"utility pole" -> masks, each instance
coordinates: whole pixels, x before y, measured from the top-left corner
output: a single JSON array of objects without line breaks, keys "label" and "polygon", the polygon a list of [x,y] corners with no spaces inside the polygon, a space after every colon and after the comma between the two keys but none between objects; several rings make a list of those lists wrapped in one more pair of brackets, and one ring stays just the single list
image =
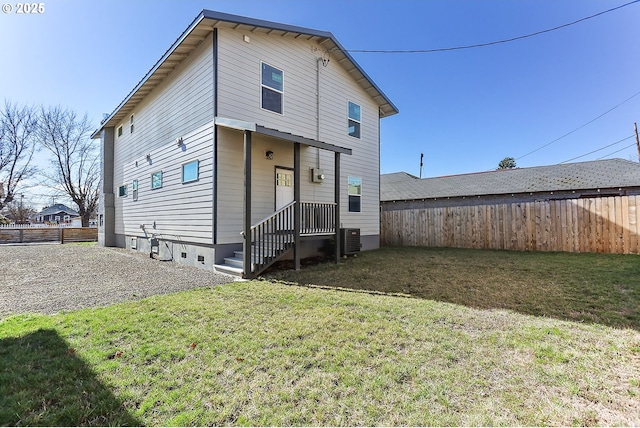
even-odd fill
[{"label": "utility pole", "polygon": [[[423,161],[424,154],[422,153],[421,152],[420,163],[420,180],[422,177]],[[639,154],[640,152],[640,147],[639,149]]]},{"label": "utility pole", "polygon": [[634,122],[634,127],[636,140],[636,144],[638,152],[638,159],[640,163],[640,140],[638,135],[638,131],[637,124],[638,123]]}]

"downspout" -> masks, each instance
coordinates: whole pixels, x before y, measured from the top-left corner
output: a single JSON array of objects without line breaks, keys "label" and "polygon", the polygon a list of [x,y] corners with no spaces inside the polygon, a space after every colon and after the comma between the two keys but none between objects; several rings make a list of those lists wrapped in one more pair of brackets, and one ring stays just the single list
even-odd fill
[{"label": "downspout", "polygon": [[212,50],[213,60],[213,74],[212,78],[213,82],[213,118],[214,122],[213,129],[213,207],[213,223],[212,227],[213,237],[213,244],[217,245],[217,231],[218,209],[218,129],[215,123],[215,119],[218,113],[218,35],[217,28],[213,28],[213,46]]},{"label": "downspout", "polygon": [[[320,63],[323,58],[319,57],[316,62],[316,141],[320,141]],[[320,170],[320,148],[316,148],[316,167]]]}]

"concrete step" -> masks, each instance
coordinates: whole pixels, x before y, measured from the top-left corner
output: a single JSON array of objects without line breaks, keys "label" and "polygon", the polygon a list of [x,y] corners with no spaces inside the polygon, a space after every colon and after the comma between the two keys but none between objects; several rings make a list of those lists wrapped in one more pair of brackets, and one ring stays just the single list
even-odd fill
[{"label": "concrete step", "polygon": [[243,262],[242,253],[238,258],[237,251],[235,257],[228,257],[224,258],[225,265],[238,268],[242,270],[243,266]]},{"label": "concrete step", "polygon": [[231,266],[224,264],[225,265],[216,264],[214,267],[215,271],[240,278],[242,278],[243,270],[242,268],[239,268]]},{"label": "concrete step", "polygon": [[[271,254],[269,254],[265,257],[262,256],[252,255],[252,262],[255,264],[263,263],[265,260],[265,258],[273,258],[278,256],[282,253],[280,252],[275,252]],[[243,258],[244,256],[243,251],[236,251],[235,253],[235,257],[231,258],[229,258],[232,262],[233,263],[237,263],[236,260],[240,260],[240,264],[239,266],[241,267],[243,263]],[[227,258],[225,258],[225,263],[227,260]]]}]

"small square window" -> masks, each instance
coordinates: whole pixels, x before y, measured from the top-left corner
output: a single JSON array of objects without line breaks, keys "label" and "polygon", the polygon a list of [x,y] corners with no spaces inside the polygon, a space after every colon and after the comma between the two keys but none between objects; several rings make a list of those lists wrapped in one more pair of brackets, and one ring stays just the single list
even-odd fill
[{"label": "small square window", "polygon": [[352,177],[348,177],[348,192],[349,212],[361,212],[361,202],[362,182],[362,178]]},{"label": "small square window", "polygon": [[127,185],[125,184],[121,186],[120,186],[118,190],[118,196],[121,197],[126,197],[127,195]]},{"label": "small square window", "polygon": [[163,183],[163,173],[162,171],[158,171],[151,174],[151,189],[158,189],[162,187]]},{"label": "small square window", "polygon": [[132,185],[132,197],[133,201],[137,201],[138,199],[138,180],[133,180]]},{"label": "small square window", "polygon": [[121,137],[123,132],[123,128],[122,125],[118,127],[117,132],[117,136],[120,137]]},{"label": "small square window", "polygon": [[357,138],[361,138],[361,107],[355,103],[348,101],[348,135]]},{"label": "small square window", "polygon": [[199,162],[200,161],[196,160],[182,165],[182,182],[184,183],[196,181],[198,180],[199,170]]}]

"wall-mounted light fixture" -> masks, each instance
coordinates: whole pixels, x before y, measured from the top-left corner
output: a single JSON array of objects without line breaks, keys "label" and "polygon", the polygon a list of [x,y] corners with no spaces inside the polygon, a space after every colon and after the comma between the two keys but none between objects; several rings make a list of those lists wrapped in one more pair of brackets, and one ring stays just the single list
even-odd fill
[{"label": "wall-mounted light fixture", "polygon": [[271,160],[273,159],[274,152],[270,150],[266,151],[265,155],[266,159]]},{"label": "wall-mounted light fixture", "polygon": [[179,147],[183,145],[183,141],[182,137],[178,137],[176,140],[176,145]]},{"label": "wall-mounted light fixture", "polygon": [[151,155],[149,154],[146,155],[146,160],[149,161],[151,161]]}]

